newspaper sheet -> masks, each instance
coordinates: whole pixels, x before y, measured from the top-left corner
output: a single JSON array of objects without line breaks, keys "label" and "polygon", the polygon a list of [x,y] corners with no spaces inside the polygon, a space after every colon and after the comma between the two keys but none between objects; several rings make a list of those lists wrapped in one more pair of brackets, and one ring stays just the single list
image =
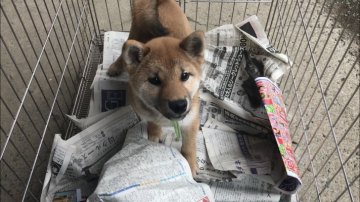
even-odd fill
[{"label": "newspaper sheet", "polygon": [[[201,164],[201,156],[199,160],[199,152],[201,155],[202,148],[206,146],[204,144],[198,144],[205,141],[200,130],[197,137],[198,142],[197,154],[199,161],[200,170],[195,180],[207,183],[211,186],[211,190],[214,195],[216,201],[265,201],[274,201],[278,202],[280,198],[280,192],[273,189],[273,185],[259,178],[263,175],[253,175],[243,174],[237,179],[232,179],[236,182],[224,182],[224,184],[217,185],[219,179],[220,180],[225,181],[223,176],[213,176],[211,170],[206,168],[206,172],[200,168],[204,165],[210,166],[213,168],[207,154],[206,149],[203,154],[206,154],[207,158],[207,164]],[[129,130],[124,145],[128,145],[132,142],[136,142],[142,139],[147,139],[146,127],[146,123],[141,123]],[[181,147],[181,138],[179,142],[175,142],[175,136],[174,131],[169,128],[163,128],[164,139],[163,144],[174,147],[179,150]],[[231,131],[232,129],[225,125],[214,120],[210,120],[206,123],[206,127],[221,129]],[[215,170],[215,174],[220,172]],[[230,178],[235,178],[233,176],[228,176]],[[231,181],[232,180],[227,178],[227,181]],[[210,180],[213,183],[209,183]]]},{"label": "newspaper sheet", "polygon": [[[194,180],[209,181],[228,181],[235,177],[229,172],[217,170],[213,167],[210,161],[205,145],[205,140],[202,131],[198,131],[197,140],[197,156],[199,168],[199,172],[198,173]],[[179,151],[181,151],[182,141],[182,137],[179,141],[175,141],[176,137],[174,129],[169,127],[163,127],[163,139],[162,144],[173,147]],[[147,127],[146,123],[141,122],[141,124],[138,124],[128,131],[127,137],[143,138],[147,139],[148,137],[147,131]],[[124,143],[124,145],[128,145],[131,139],[127,138]]]},{"label": "newspaper sheet", "polygon": [[[218,189],[215,189],[215,193],[212,185],[211,186],[216,201],[237,201],[241,200],[248,201],[244,199],[239,199],[239,195],[243,195],[244,193],[242,190],[236,190],[238,191],[230,195],[231,190],[226,189],[229,188],[233,188],[234,184],[241,183],[249,183],[243,180],[246,179],[251,181],[249,177],[254,178],[253,183],[258,184],[265,182],[273,186],[279,179],[284,171],[284,170],[280,155],[276,156],[279,158],[274,158],[279,152],[274,150],[273,158],[273,163],[271,169],[271,175],[246,174],[236,171],[230,171],[236,178],[231,179],[234,182],[229,182],[228,181],[229,185],[223,184],[226,188]],[[236,132],[226,125],[213,119],[209,119],[203,127],[214,129],[225,131]],[[272,189],[272,194],[274,194],[270,195],[270,199],[274,201],[278,201],[279,196],[279,192]],[[264,192],[262,189],[258,189],[256,193],[253,193],[256,197],[260,195]],[[262,187],[271,188],[267,184]],[[224,199],[225,194],[229,198]],[[257,198],[251,198],[250,201],[255,199]],[[210,184],[215,184],[214,182]],[[245,193],[247,195],[250,193]],[[273,195],[277,195],[275,197]]]},{"label": "newspaper sheet", "polygon": [[[246,174],[242,173],[244,172],[236,171],[230,171],[236,178],[233,178],[232,181],[237,181],[238,179],[239,177],[241,180],[243,175],[247,175],[268,183],[272,185],[276,185],[274,184],[279,181],[283,174],[285,172],[283,163],[279,152],[275,148],[272,155],[271,174],[269,175],[248,174]],[[231,132],[236,132],[228,126],[214,119],[210,118],[206,123],[204,126],[206,128],[219,130]]]},{"label": "newspaper sheet", "polygon": [[271,173],[272,174],[267,175],[249,174],[245,174],[241,172],[237,171],[231,171],[232,174],[238,178],[233,179],[233,181],[237,181],[242,175],[248,175],[257,179],[268,183],[272,185],[274,185],[281,180],[285,172],[285,168],[282,161],[281,156],[278,150],[274,149],[272,156]]},{"label": "newspaper sheet", "polygon": [[88,201],[94,202],[99,201],[197,201],[204,202],[215,201],[208,185],[196,182],[193,180],[190,168],[186,160],[177,149],[156,143],[150,141],[141,137],[136,133],[128,133],[126,142],[123,149],[112,157],[104,166],[99,183],[94,193],[89,197]]},{"label": "newspaper sheet", "polygon": [[[266,111],[261,104],[261,99],[257,93],[257,90],[252,73],[257,72],[254,77],[263,76],[267,77],[275,82],[281,76],[289,69],[286,56],[280,53],[272,53],[268,50],[275,50],[268,42],[266,35],[261,25],[256,16],[252,16],[239,25],[239,29],[232,25],[225,25],[210,31],[206,32],[207,50],[206,48],[204,62],[202,65],[203,72],[202,79],[204,82],[204,89],[210,94],[219,99],[236,105],[244,111],[239,114],[239,116],[253,122],[253,118],[267,121],[267,116]],[[255,71],[252,67],[255,66],[259,69]],[[247,118],[250,115],[252,119]]]},{"label": "newspaper sheet", "polygon": [[228,126],[220,122],[215,119],[211,118],[209,118],[206,123],[205,123],[203,127],[213,129],[219,130],[233,132],[237,132]]},{"label": "newspaper sheet", "polygon": [[100,121],[74,136],[66,141],[64,144],[58,145],[58,147],[66,148],[70,145],[74,145],[76,149],[72,155],[71,161],[68,166],[66,174],[71,178],[77,178],[100,173],[103,165],[110,157],[120,150],[125,138],[126,133],[128,129],[137,124],[139,120],[136,114],[130,106],[127,106],[106,117]]},{"label": "newspaper sheet", "polygon": [[229,170],[238,171],[242,172],[246,174],[271,174],[271,165],[272,155],[274,147],[270,141],[240,134],[238,133],[224,131],[211,129],[202,127],[202,129],[205,139],[206,146],[208,151],[211,162],[216,169],[221,170]]},{"label": "newspaper sheet", "polygon": [[275,183],[273,179],[272,179],[270,175],[265,175],[249,174],[245,174],[241,172],[236,171],[232,171],[230,172],[236,176],[236,178],[232,180],[234,181],[238,181],[242,179],[243,175],[246,175],[257,179],[261,181],[263,181],[272,185],[275,185]]},{"label": "newspaper sheet", "polygon": [[68,117],[76,126],[82,130],[83,130],[89,127],[107,116],[117,111],[122,108],[118,108],[114,109],[104,112],[101,113],[90,117],[78,119],[75,115],[67,115]]},{"label": "newspaper sheet", "polygon": [[[54,138],[53,144],[51,150],[50,156],[51,160],[48,162],[46,174],[44,182],[40,202],[52,202],[54,197],[55,193],[64,191],[77,189],[81,189],[81,194],[83,198],[91,195],[95,189],[98,181],[94,180],[89,182],[83,179],[76,179],[70,180],[66,178],[61,179],[56,185],[56,181],[59,176],[59,172],[61,165],[59,168],[59,162],[69,161],[68,160],[59,158],[60,155],[56,154],[62,151],[56,151],[56,147],[60,141],[63,141],[58,133]],[[69,162],[65,162],[66,165]]]},{"label": "newspaper sheet", "polygon": [[129,34],[129,32],[123,32],[109,31],[104,33],[104,41],[103,60],[103,68],[104,70],[108,70],[112,63],[117,60],[117,59],[121,54],[123,44],[125,43],[128,38]]},{"label": "newspaper sheet", "polygon": [[[52,160],[49,160],[47,166],[46,174],[45,177],[42,190],[41,197],[41,202],[45,202],[46,200],[46,196],[48,192],[48,189],[50,185],[51,180],[55,180],[53,179],[57,176],[52,174]],[[56,146],[58,142],[61,138],[62,137],[58,134],[55,134],[51,150],[50,151],[50,159],[52,159],[54,155]]]},{"label": "newspaper sheet", "polygon": [[274,139],[274,138],[269,121],[267,120],[259,121],[261,120],[256,120],[250,116],[243,110],[237,106],[228,102],[225,102],[218,99],[207,93],[203,93],[201,89],[199,91],[200,103],[199,110],[200,126],[203,126],[210,117],[228,126],[234,130],[241,133],[251,135],[263,139]]},{"label": "newspaper sheet", "polygon": [[87,190],[91,190],[92,184],[88,185],[87,184],[97,179],[105,162],[113,156],[116,152],[120,150],[124,141],[127,130],[138,123],[139,119],[131,107],[131,105],[120,109],[104,118],[66,141],[61,139],[59,135],[56,135],[50,160],[47,170],[47,175],[45,179],[43,194],[43,198],[51,199],[54,193],[65,190],[69,187],[81,186]]},{"label": "newspaper sheet", "polygon": [[92,97],[90,101],[90,104],[88,116],[91,117],[110,110],[125,106],[130,105],[130,101],[127,92],[128,80],[129,74],[125,73],[115,77],[111,77],[107,75],[107,70],[103,69],[103,65],[99,65],[91,87],[92,91]]},{"label": "newspaper sheet", "polygon": [[282,193],[281,197],[279,202],[296,202],[298,201],[297,196],[297,194],[290,195],[286,194],[284,194]]},{"label": "newspaper sheet", "polygon": [[282,160],[286,170],[284,174],[283,178],[276,183],[275,188],[287,194],[294,194],[297,190],[301,188],[302,184],[295,157],[292,148],[292,144],[289,130],[287,121],[285,104],[284,104],[281,90],[273,83],[267,78],[264,77],[260,77],[255,80],[263,99],[264,104],[271,124],[280,155],[281,153]]},{"label": "newspaper sheet", "polygon": [[267,183],[263,181],[258,180],[248,175],[244,175],[236,182],[212,182],[208,183],[211,189],[214,194],[215,201],[220,202],[232,202],[236,201],[257,202],[259,201],[264,202],[279,202],[281,196],[279,191],[274,189],[272,185]]},{"label": "newspaper sheet", "polygon": [[[288,61],[288,57],[285,55],[281,53],[274,47],[271,45],[269,40],[268,40],[265,32],[256,15],[252,15],[252,16],[245,20],[235,25],[236,29],[237,28],[253,42],[257,44],[257,45],[261,47],[270,54],[277,58],[285,63],[291,62],[292,61]],[[282,68],[274,70],[268,72],[271,74],[267,74],[265,73],[264,75],[274,82],[275,81],[285,72],[286,72],[289,67],[288,65],[287,69],[283,69],[284,65],[280,67]]]}]

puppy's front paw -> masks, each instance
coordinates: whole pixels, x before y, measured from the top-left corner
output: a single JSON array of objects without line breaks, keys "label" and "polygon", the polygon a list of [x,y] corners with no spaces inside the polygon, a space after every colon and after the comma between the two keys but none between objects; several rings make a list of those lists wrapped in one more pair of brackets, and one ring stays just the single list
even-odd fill
[{"label": "puppy's front paw", "polygon": [[162,131],[162,127],[152,122],[148,122],[148,139],[151,141],[158,143],[161,141],[162,141],[163,137]]},{"label": "puppy's front paw", "polygon": [[189,155],[183,154],[183,155],[188,162],[190,166],[193,178],[196,176],[198,171],[199,171],[198,160],[197,162],[196,153],[195,155],[193,154]]},{"label": "puppy's front paw", "polygon": [[157,143],[161,142],[163,138],[163,136],[162,132],[160,133],[149,133],[148,138],[149,140]]},{"label": "puppy's front paw", "polygon": [[107,72],[108,75],[112,77],[114,76],[121,75],[119,74],[123,73],[122,68],[121,68],[117,66],[116,67],[115,61],[109,68]]}]

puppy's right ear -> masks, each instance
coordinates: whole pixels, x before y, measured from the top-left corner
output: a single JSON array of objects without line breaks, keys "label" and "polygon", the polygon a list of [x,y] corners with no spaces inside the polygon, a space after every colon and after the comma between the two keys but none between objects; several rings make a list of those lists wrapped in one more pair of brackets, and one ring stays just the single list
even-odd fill
[{"label": "puppy's right ear", "polygon": [[141,62],[145,56],[149,53],[150,49],[145,45],[144,44],[134,40],[129,40],[124,43],[122,51],[123,58],[126,65],[127,70],[129,71],[134,68],[138,67]]},{"label": "puppy's right ear", "polygon": [[184,50],[188,55],[200,64],[203,62],[204,54],[206,45],[204,32],[202,31],[195,31],[181,41],[180,46],[180,48]]}]

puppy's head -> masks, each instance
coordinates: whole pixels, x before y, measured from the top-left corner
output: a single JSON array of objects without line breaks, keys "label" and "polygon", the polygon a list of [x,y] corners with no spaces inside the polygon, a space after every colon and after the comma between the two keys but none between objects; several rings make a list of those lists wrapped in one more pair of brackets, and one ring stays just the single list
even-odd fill
[{"label": "puppy's head", "polygon": [[181,41],[177,39],[169,37],[163,37],[154,39],[145,44],[132,40],[128,40],[123,47],[123,56],[125,64],[130,76],[129,82],[134,93],[149,107],[156,109],[164,116],[169,119],[174,121],[183,119],[191,109],[193,97],[198,89],[202,73],[201,64],[203,62],[205,46],[205,37],[203,31],[196,31]]}]

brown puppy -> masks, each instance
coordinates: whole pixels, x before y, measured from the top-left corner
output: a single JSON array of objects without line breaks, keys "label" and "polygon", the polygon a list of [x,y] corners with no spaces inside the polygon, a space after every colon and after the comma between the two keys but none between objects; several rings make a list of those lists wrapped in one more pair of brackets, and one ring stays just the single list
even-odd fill
[{"label": "brown puppy", "polygon": [[204,57],[205,41],[204,33],[200,31],[192,32],[186,17],[177,3],[173,0],[133,0],[132,11],[133,20],[128,41],[124,44],[121,55],[111,66],[108,73],[111,77],[120,74],[125,71],[129,71],[129,85],[128,90],[132,107],[148,124],[148,130],[149,140],[156,142],[161,141],[163,137],[161,127],[171,125],[171,121],[179,121],[182,138],[182,147],[181,152],[187,160],[191,168],[194,177],[198,169],[198,165],[196,155],[196,138],[199,127],[199,112],[198,89],[200,82],[202,71],[201,66]]}]

